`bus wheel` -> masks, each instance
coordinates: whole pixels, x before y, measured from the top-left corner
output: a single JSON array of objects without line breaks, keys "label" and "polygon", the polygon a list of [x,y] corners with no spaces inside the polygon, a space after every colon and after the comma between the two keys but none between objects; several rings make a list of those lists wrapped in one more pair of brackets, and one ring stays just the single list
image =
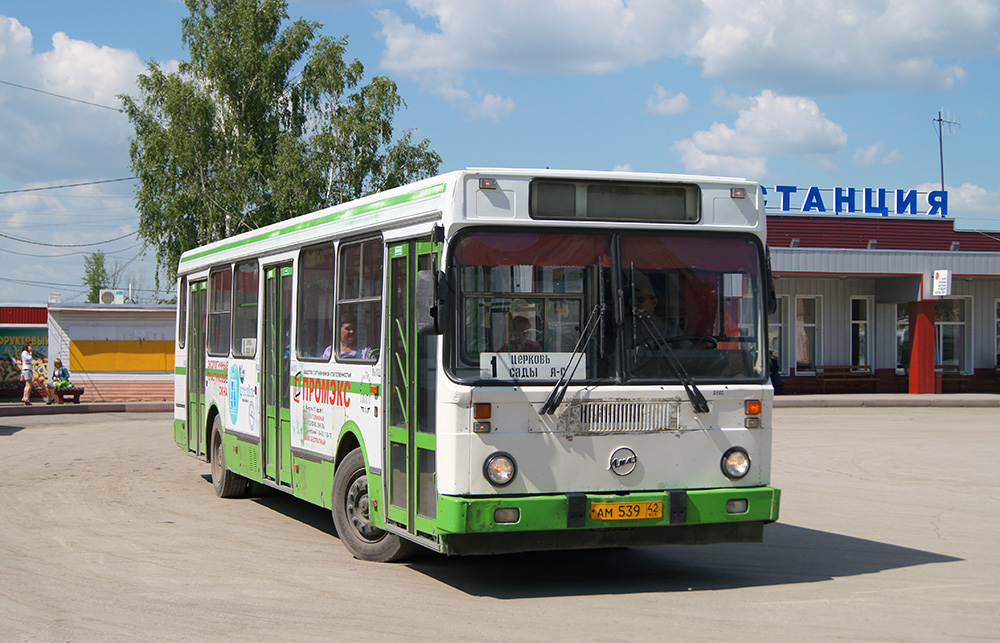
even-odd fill
[{"label": "bus wheel", "polygon": [[225,450],[222,436],[221,421],[217,415],[213,422],[211,443],[212,447],[211,454],[212,458],[211,465],[212,480],[214,489],[218,497],[225,498],[241,497],[247,490],[247,480],[227,469],[225,465]]},{"label": "bus wheel", "polygon": [[334,524],[341,541],[354,557],[362,560],[378,562],[392,562],[401,560],[410,555],[416,548],[413,543],[372,525],[369,515],[369,504],[368,485],[362,449],[358,448],[349,453],[336,469],[333,482],[332,505],[332,515]]}]

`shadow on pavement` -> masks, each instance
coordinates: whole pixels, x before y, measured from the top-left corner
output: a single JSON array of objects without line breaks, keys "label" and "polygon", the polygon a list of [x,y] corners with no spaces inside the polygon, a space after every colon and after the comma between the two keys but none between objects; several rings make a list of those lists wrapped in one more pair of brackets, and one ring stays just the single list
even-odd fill
[{"label": "shadow on pavement", "polygon": [[[957,562],[960,558],[834,533],[779,523],[766,526],[764,544],[728,544],[537,552],[488,556],[451,557],[421,550],[407,567],[470,595],[504,599],[611,594],[705,591],[818,582],[926,564]],[[328,510],[276,491],[248,498],[280,514],[333,536],[338,537]]]},{"label": "shadow on pavement", "polygon": [[0,436],[9,436],[14,434],[24,429],[26,427],[20,426],[4,425],[0,425]]},{"label": "shadow on pavement", "polygon": [[[246,500],[257,503],[277,513],[312,527],[336,538],[337,534],[333,524],[331,514],[329,510],[292,496],[277,490],[267,489],[262,486],[256,490],[264,493],[251,493],[241,500]],[[201,478],[211,485],[212,479],[210,474],[202,474]]]},{"label": "shadow on pavement", "polygon": [[507,599],[584,595],[703,591],[827,581],[840,577],[875,573],[886,570],[935,563],[955,562],[962,559],[914,549],[779,523],[765,528],[765,543],[552,552],[465,558],[435,557],[410,563],[411,568],[470,595]]}]

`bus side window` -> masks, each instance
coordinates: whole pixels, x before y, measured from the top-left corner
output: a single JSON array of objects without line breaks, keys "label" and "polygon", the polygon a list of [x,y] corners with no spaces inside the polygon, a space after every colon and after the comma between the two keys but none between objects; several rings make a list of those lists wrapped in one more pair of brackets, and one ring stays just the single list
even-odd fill
[{"label": "bus side window", "polygon": [[333,245],[328,243],[302,249],[299,261],[297,298],[298,298],[296,347],[298,358],[317,360],[328,359],[333,337],[334,255]]},{"label": "bus side window", "polygon": [[210,294],[209,298],[207,350],[208,354],[218,356],[227,356],[230,351],[232,271],[231,267],[227,266],[220,269],[213,270],[210,275]]},{"label": "bus side window", "polygon": [[380,239],[369,239],[364,241],[342,244],[340,251],[340,278],[336,346],[333,352],[339,360],[373,362],[377,360],[381,339],[382,282],[383,265],[382,244]]}]

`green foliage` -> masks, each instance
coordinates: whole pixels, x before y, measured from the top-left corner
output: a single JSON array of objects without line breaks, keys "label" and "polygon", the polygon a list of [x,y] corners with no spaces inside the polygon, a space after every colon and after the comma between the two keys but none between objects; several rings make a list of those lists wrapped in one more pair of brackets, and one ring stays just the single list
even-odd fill
[{"label": "green foliage", "polygon": [[435,174],[441,161],[426,139],[414,144],[412,130],[394,136],[393,119],[404,103],[393,80],[376,76],[363,85],[364,69],[360,61],[345,61],[347,38],[321,37],[319,23],[299,19],[289,25],[286,0],[185,0],[191,15],[182,21],[183,40],[191,60],[180,64],[177,72],[167,72],[156,61],[148,63],[148,73],[138,76],[140,98],[121,97],[135,132],[130,148],[131,168],[139,180],[136,197],[140,217],[139,234],[148,245],[156,248],[158,265],[168,279],[173,280],[180,255],[188,249],[248,230]]},{"label": "green foliage", "polygon": [[109,277],[105,263],[105,256],[103,252],[99,250],[84,256],[84,267],[85,271],[83,280],[83,284],[87,287],[87,303],[99,303],[99,298],[100,290],[106,287],[109,281]]}]

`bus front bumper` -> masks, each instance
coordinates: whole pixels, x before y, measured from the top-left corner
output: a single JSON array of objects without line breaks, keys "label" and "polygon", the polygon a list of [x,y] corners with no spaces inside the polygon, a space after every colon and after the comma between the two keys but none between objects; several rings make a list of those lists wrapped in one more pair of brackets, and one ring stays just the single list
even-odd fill
[{"label": "bus front bumper", "polygon": [[763,525],[778,520],[780,490],[770,487],[752,487],[703,490],[682,490],[621,494],[566,494],[533,496],[475,497],[439,496],[437,526],[443,551],[455,554],[489,554],[536,550],[736,542],[762,542]]}]

